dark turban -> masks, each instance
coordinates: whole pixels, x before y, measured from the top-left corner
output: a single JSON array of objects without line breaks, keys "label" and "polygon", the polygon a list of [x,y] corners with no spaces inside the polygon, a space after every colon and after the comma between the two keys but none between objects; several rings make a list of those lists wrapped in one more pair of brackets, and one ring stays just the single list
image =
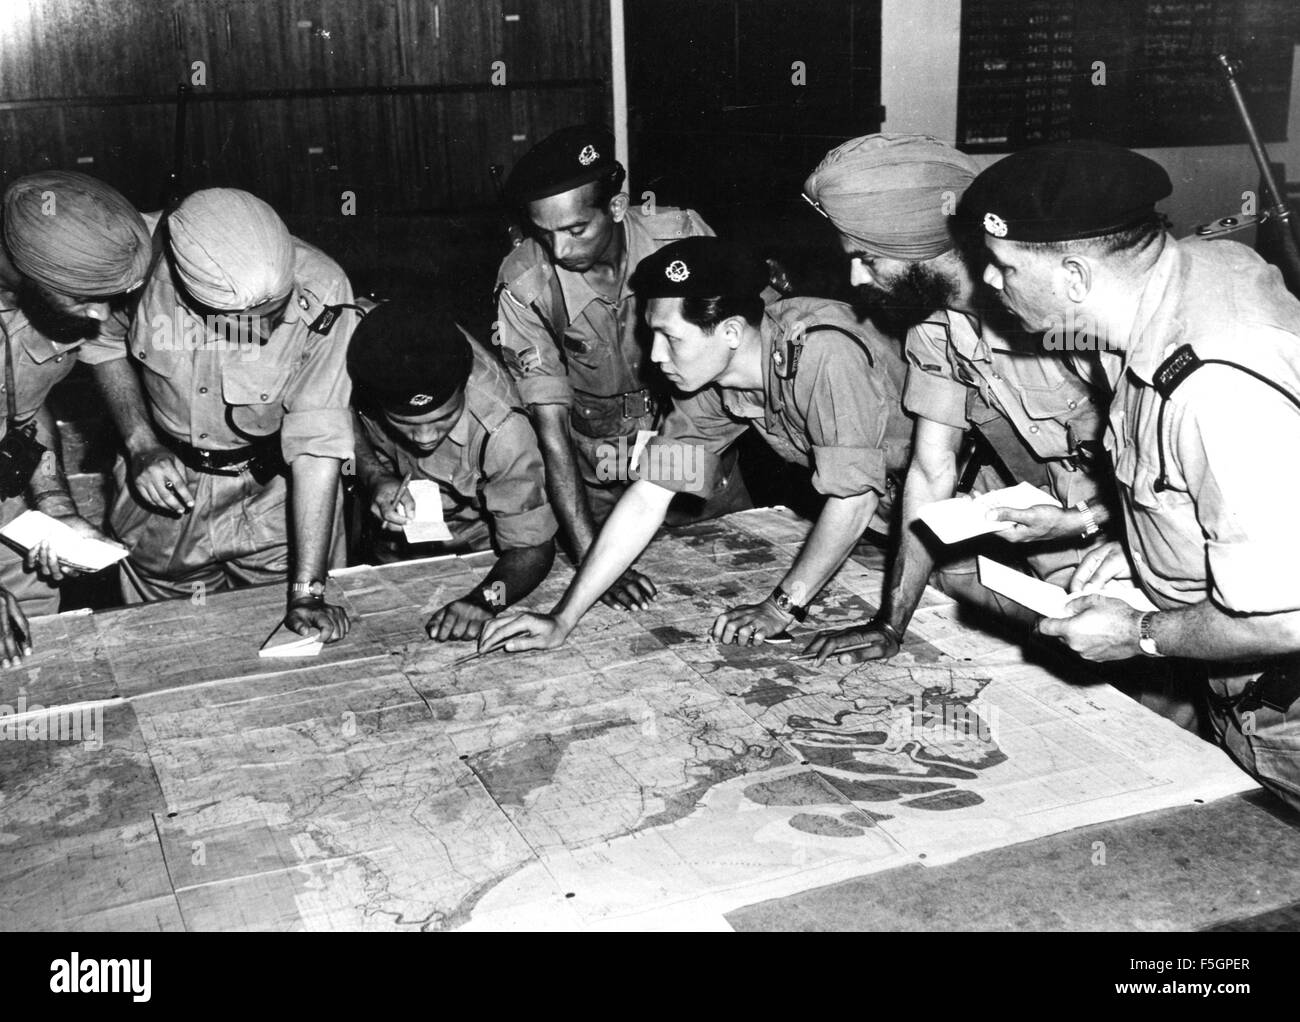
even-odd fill
[{"label": "dark turban", "polygon": [[870,255],[919,262],[939,255],[955,247],[949,229],[949,217],[956,212],[958,199],[979,170],[970,158],[938,140],[924,135],[874,134],[851,140],[830,151],[805,182],[804,193],[839,231]]},{"label": "dark turban", "polygon": [[142,217],[119,192],[103,182],[83,174],[64,171],[48,171],[19,178],[4,192],[4,243],[15,267],[26,277],[58,293],[74,297],[97,297],[124,293],[142,284],[151,258],[151,240]]}]

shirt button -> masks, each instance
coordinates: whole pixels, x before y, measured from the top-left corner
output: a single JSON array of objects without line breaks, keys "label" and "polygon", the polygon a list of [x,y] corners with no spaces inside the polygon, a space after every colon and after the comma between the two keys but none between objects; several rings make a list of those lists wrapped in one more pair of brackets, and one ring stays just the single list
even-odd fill
[{"label": "shirt button", "polygon": [[1035,426],[1031,426],[1029,431],[1033,434],[1037,434],[1040,431],[1038,426],[1034,425]]},{"label": "shirt button", "polygon": [[200,439],[207,439],[210,435],[206,433],[201,433],[199,436]]},{"label": "shirt button", "polygon": [[147,357],[147,353],[144,351],[139,351],[138,356],[141,360],[145,360]]},{"label": "shirt button", "polygon": [[201,394],[205,394],[209,391],[207,387],[200,387],[199,389],[199,393]]},{"label": "shirt button", "polygon": [[268,394],[264,393],[260,395],[260,400],[264,402],[268,400]]},{"label": "shirt button", "polygon": [[1073,400],[1069,400],[1068,405],[1069,409],[1074,410],[1077,406],[1077,401]]},{"label": "shirt button", "polygon": [[993,380],[1001,382],[1002,378],[999,374],[993,372],[992,376]]},{"label": "shirt button", "polygon": [[64,356],[63,355],[59,355],[55,357],[55,362],[60,363],[64,360]]}]

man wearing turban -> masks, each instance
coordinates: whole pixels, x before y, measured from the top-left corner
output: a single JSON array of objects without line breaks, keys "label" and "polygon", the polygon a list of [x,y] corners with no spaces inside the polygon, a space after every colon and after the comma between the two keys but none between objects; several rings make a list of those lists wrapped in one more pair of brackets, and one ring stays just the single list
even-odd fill
[{"label": "man wearing turban", "polygon": [[[965,435],[975,430],[997,471],[982,471],[976,488],[985,490],[1023,480],[1045,490],[1043,506],[992,512],[1008,525],[998,536],[1020,546],[1028,566],[1039,578],[1065,586],[1084,555],[1104,542],[1112,499],[1097,459],[1107,399],[1064,360],[1043,350],[1043,338],[1025,333],[979,285],[984,265],[966,251],[954,227],[959,201],[979,169],[966,155],[929,136],[880,134],[850,140],[829,153],[805,182],[805,197],[834,225],[849,261],[851,281],[865,302],[907,332],[905,346],[909,369],[903,403],[916,420],[912,458],[904,486],[902,518],[883,608],[871,622],[819,635],[808,647],[822,661],[847,644],[872,643],[868,649],[838,655],[841,664],[895,655],[936,561],[916,517],[920,507],[954,496],[958,482],[958,460]],[[936,580],[950,594],[1023,619],[1025,613],[979,585],[972,557],[945,566]],[[1187,726],[1193,717],[1189,705],[1169,713]],[[1064,515],[1047,502],[1047,493],[1068,510]],[[1013,555],[1005,549],[993,555],[1002,561]]]},{"label": "man wearing turban", "polygon": [[[127,296],[142,284],[150,259],[150,238],[143,218],[119,192],[102,182],[77,172],[49,171],[19,178],[4,191],[0,269],[0,336],[6,368],[0,437],[4,446],[40,443],[39,459],[23,492],[2,501],[0,528],[31,508],[69,525],[77,534],[104,540],[105,536],[79,513],[63,469],[60,432],[45,400],[53,387],[70,373],[85,348],[125,336]],[[59,608],[58,582],[78,571],[63,559],[57,540],[41,543],[23,556],[0,544],[0,618],[0,650],[6,667],[31,649],[28,640],[16,637],[14,623],[26,634],[26,616],[56,613]]]},{"label": "man wearing turban", "polygon": [[325,600],[327,568],[342,564],[340,468],[353,455],[346,352],[358,315],[350,285],[340,267],[317,249],[293,237],[272,207],[243,190],[217,188],[198,191],[181,202],[162,227],[166,241],[148,279],[126,344],[95,348],[110,406],[124,441],[126,456],[115,468],[118,490],[109,525],[131,552],[123,564],[124,594],[129,603],[187,596],[252,584],[287,582],[285,626],[302,635],[318,631],[325,642],[337,641],[349,630],[346,612]]}]

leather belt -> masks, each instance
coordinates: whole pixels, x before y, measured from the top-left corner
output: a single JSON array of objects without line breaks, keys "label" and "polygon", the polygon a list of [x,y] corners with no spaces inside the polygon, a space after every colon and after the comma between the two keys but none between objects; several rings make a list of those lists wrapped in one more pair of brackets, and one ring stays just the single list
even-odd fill
[{"label": "leather belt", "polygon": [[268,457],[280,461],[280,436],[278,432],[254,444],[226,450],[209,450],[195,447],[159,429],[158,434],[163,443],[190,469],[207,474],[231,476],[239,475],[244,467],[255,461],[261,461],[269,467]]}]

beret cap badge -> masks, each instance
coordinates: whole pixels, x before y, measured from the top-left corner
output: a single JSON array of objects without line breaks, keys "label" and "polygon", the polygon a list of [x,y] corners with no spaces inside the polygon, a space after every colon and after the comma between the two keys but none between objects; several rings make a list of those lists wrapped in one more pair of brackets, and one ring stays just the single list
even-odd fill
[{"label": "beret cap badge", "polygon": [[995,237],[1005,237],[1008,232],[1008,226],[1004,219],[992,212],[987,212],[983,219],[983,226],[987,233]]},{"label": "beret cap badge", "polygon": [[421,393],[413,396],[409,399],[409,404],[419,407],[429,404],[433,399],[431,395]]},{"label": "beret cap badge", "polygon": [[675,283],[680,283],[688,279],[690,275],[690,270],[682,260],[678,259],[670,263],[665,269],[665,276],[671,281]]},{"label": "beret cap badge", "polygon": [[600,155],[592,145],[588,144],[581,151],[578,156],[579,163],[585,167],[590,165],[599,159]]}]

